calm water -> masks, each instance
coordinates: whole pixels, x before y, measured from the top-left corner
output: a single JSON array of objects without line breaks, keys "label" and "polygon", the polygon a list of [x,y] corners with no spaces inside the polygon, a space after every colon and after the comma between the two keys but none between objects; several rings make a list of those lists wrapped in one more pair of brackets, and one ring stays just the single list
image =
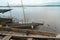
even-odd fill
[{"label": "calm water", "polygon": [[[25,17],[26,17],[26,19],[28,22],[41,22],[41,21],[44,21],[46,24],[50,24],[51,25],[51,27],[57,27],[57,30],[59,30],[60,29],[60,7],[24,7],[24,10],[25,10]],[[4,15],[4,16],[10,16],[10,13],[11,15],[16,21],[18,20],[19,21],[23,19],[23,11],[22,11],[22,7],[10,7],[11,9],[14,9],[9,12],[7,12],[5,14],[0,14],[0,15]],[[0,7],[1,9],[4,8],[4,7]],[[5,8],[8,8],[8,7],[5,7]],[[18,19],[19,19],[19,20]]]}]

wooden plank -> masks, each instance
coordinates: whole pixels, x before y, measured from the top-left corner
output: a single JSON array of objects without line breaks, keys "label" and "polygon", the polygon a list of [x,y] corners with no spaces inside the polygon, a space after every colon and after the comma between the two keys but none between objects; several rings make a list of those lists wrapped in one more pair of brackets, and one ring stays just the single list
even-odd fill
[{"label": "wooden plank", "polygon": [[5,36],[2,40],[9,40],[12,36],[10,34],[9,36]]},{"label": "wooden plank", "polygon": [[19,33],[24,33],[29,34],[38,35],[49,36],[56,37],[57,34],[53,33],[43,32],[37,30],[29,29],[23,29],[11,28],[6,28],[10,30],[8,31],[13,31]]}]

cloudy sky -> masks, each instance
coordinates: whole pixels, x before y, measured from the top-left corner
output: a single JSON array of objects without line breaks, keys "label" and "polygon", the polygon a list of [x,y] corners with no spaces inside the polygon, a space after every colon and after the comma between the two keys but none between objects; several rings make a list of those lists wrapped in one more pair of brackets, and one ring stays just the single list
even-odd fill
[{"label": "cloudy sky", "polygon": [[[22,0],[24,5],[38,5],[50,2],[59,2],[60,0]],[[7,5],[7,3],[8,1],[10,5],[20,5],[21,4],[21,0],[0,0],[0,5]]]}]

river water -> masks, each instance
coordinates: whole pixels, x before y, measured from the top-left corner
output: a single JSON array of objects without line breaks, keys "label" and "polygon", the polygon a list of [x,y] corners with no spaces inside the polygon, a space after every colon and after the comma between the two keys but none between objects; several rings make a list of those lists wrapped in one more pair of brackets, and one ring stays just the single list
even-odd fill
[{"label": "river water", "polygon": [[[24,7],[25,17],[27,22],[41,22],[41,21],[45,23],[46,24],[52,25],[51,26],[52,28],[56,27],[56,28],[59,32],[60,26],[60,7]],[[0,14],[0,15],[5,17],[5,16],[14,18],[14,20],[18,22],[19,21],[23,20],[24,18],[23,11],[22,7],[10,7],[11,10],[12,9],[10,12],[6,12],[5,14]],[[0,7],[0,9],[9,8],[9,7]]]}]

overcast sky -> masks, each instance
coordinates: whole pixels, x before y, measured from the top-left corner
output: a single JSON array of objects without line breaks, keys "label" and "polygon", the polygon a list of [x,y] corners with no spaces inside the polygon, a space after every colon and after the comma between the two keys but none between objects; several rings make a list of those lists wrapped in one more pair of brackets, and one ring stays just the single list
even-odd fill
[{"label": "overcast sky", "polygon": [[[38,5],[50,2],[60,2],[60,0],[22,0],[24,5]],[[0,0],[0,5],[7,5],[7,3],[8,1],[10,5],[20,5],[21,4],[21,0]]]}]

